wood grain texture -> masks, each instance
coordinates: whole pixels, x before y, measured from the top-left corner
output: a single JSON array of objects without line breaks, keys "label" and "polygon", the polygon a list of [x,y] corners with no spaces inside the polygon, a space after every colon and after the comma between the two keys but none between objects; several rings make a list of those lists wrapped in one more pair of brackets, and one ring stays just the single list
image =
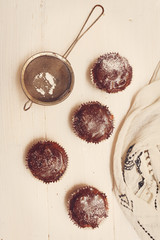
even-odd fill
[{"label": "wood grain texture", "polygon": [[[160,0],[154,0],[113,0],[102,0],[98,1],[80,0],[0,0],[0,121],[0,239],[7,240],[73,240],[77,239],[94,240],[120,240],[125,239],[140,240],[122,213],[113,193],[112,158],[114,150],[114,146],[119,127],[130,105],[132,98],[139,89],[147,84],[160,57],[160,13]],[[70,97],[60,104],[50,107],[46,107],[34,104],[29,111],[24,112],[23,107],[27,99],[21,88],[20,75],[22,67],[27,58],[38,52],[47,50],[63,54],[71,44],[94,4],[103,4],[106,13],[76,46],[68,58],[74,70],[75,76],[75,85]],[[102,223],[98,229],[79,229],[69,219],[66,207],[66,194],[75,186],[83,183],[91,185],[106,193],[109,203],[109,217]],[[47,185],[33,177],[25,165],[25,154],[29,145],[40,138],[46,138],[60,143],[66,150],[69,157],[69,166],[65,175],[59,182]],[[113,135],[107,140],[99,144],[88,144],[74,135],[70,122],[73,109],[81,103],[96,100],[108,106],[115,118],[115,129]],[[102,54],[117,51],[128,59],[133,68],[133,79],[131,85],[123,92],[109,95],[97,89],[90,83],[89,70],[94,60]]]}]

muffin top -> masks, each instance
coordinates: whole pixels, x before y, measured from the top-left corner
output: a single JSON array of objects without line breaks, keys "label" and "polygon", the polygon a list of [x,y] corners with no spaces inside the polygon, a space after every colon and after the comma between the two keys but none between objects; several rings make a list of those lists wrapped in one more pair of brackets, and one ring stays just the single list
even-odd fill
[{"label": "muffin top", "polygon": [[61,147],[58,143],[50,141],[39,141],[30,148],[27,155],[26,159],[28,167],[34,176],[40,180],[41,180],[46,183],[54,182],[60,179],[60,178],[64,173],[67,167],[68,162],[68,158],[66,153],[63,147]]},{"label": "muffin top", "polygon": [[80,138],[88,142],[97,143],[110,137],[110,136],[113,131],[113,115],[112,115],[107,107],[103,105],[98,102],[90,102],[80,105],[79,107],[75,112],[72,119],[72,123],[74,131]]},{"label": "muffin top", "polygon": [[93,66],[91,70],[91,77],[92,81],[96,86],[98,88],[109,93],[115,93],[123,90],[131,83],[132,75],[132,68],[129,64],[128,60],[125,58],[119,55],[119,53],[108,53],[99,57]]},{"label": "muffin top", "polygon": [[98,227],[102,220],[108,216],[108,203],[106,195],[94,187],[86,186],[85,187],[79,188],[71,194],[71,196],[69,202],[69,213],[70,217],[76,225],[77,224],[79,227],[84,228],[89,227],[94,228]]}]

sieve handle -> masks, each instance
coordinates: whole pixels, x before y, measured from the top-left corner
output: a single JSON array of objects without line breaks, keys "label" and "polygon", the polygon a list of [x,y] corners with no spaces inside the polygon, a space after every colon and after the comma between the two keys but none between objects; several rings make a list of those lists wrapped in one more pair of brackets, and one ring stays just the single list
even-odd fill
[{"label": "sieve handle", "polygon": [[31,107],[33,102],[30,100],[28,100],[24,105],[24,109],[23,107],[24,111],[25,111],[29,110]]},{"label": "sieve handle", "polygon": [[[104,9],[103,6],[99,5],[95,5],[92,9],[83,25],[80,31],[77,36],[73,42],[64,54],[64,55],[62,56],[66,58],[70,53],[76,44],[89,29],[94,25],[103,14],[104,13]],[[99,16],[92,22],[86,30],[84,30],[85,27],[89,19],[96,8],[101,8],[101,12]],[[83,31],[85,32],[82,32]]]}]

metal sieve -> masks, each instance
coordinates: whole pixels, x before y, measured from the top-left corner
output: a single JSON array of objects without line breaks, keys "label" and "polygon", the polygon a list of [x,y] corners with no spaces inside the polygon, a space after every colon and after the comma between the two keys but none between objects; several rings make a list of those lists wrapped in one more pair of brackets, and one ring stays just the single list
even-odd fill
[{"label": "metal sieve", "polygon": [[[68,56],[76,44],[80,39],[95,23],[104,13],[104,8],[100,5],[95,5],[92,9],[77,36],[70,46],[64,54],[63,56],[53,52],[41,52],[34,55],[29,58],[24,65],[22,69],[21,76],[21,82],[22,88],[28,99],[24,106],[24,110],[27,111],[32,105],[32,103],[43,105],[53,105],[59,103],[67,98],[71,92],[73,88],[74,82],[74,73],[70,63],[67,59]],[[101,8],[101,12],[98,16],[89,26],[85,31],[84,29],[87,23],[95,8]]]}]

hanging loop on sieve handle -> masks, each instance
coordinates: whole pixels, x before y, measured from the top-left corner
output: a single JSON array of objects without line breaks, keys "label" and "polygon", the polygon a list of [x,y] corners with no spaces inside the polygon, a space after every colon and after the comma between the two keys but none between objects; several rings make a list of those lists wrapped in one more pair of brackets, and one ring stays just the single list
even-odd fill
[{"label": "hanging loop on sieve handle", "polygon": [[[89,29],[94,25],[103,14],[104,12],[104,10],[103,6],[99,5],[95,5],[92,9],[83,25],[80,31],[77,36],[73,42],[64,54],[63,57],[67,58],[67,57],[70,53],[76,44]],[[96,8],[101,8],[101,12],[99,16],[94,20],[84,32],[82,32],[84,29],[89,19]]]},{"label": "hanging loop on sieve handle", "polygon": [[28,100],[24,105],[24,109],[23,107],[24,111],[25,111],[29,110],[31,107],[33,102],[30,100]]}]

